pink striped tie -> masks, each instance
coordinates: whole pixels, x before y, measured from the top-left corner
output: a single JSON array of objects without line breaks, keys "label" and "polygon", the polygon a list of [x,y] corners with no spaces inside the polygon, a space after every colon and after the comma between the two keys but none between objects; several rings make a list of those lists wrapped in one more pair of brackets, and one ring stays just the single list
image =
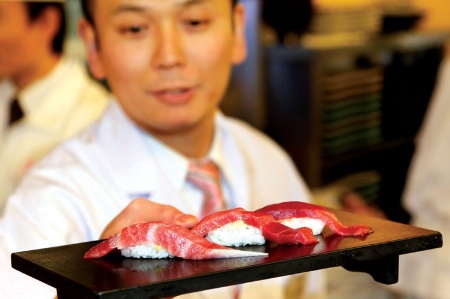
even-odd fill
[{"label": "pink striped tie", "polygon": [[217,167],[213,162],[209,161],[202,161],[198,162],[191,162],[189,166],[189,170],[187,180],[202,191],[204,195],[203,205],[202,210],[200,216],[202,218],[208,215],[223,209],[225,205],[220,183],[220,175],[219,171]]}]

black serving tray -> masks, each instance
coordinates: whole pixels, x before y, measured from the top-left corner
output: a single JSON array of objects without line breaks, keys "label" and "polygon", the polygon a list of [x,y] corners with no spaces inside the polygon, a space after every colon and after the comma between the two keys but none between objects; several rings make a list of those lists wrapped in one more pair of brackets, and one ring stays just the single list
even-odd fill
[{"label": "black serving tray", "polygon": [[268,257],[235,258],[210,260],[156,259],[129,259],[114,253],[104,258],[87,260],[83,258],[86,251],[100,241],[96,241],[16,253],[12,253],[12,267],[24,273],[56,288],[59,299],[102,298],[114,299],[119,298],[162,298],[209,289],[298,273],[339,266],[349,270],[369,273],[376,281],[386,284],[396,283],[398,279],[398,271],[399,255],[441,247],[443,243],[441,234],[435,231],[375,218],[366,217],[341,211],[333,210],[343,224],[368,224],[375,232],[364,238],[341,237],[325,228],[317,244],[305,245],[285,245],[267,244],[263,246],[252,246],[244,249],[268,252]]}]

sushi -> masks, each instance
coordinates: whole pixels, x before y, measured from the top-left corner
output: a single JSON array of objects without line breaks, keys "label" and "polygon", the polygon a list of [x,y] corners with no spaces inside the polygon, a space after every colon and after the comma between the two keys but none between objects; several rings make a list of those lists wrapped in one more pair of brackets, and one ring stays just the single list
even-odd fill
[{"label": "sushi", "polygon": [[319,243],[314,236],[321,233],[326,224],[335,234],[342,236],[362,236],[372,233],[370,227],[363,225],[344,226],[330,210],[317,205],[296,201],[291,201],[269,205],[255,211],[248,211],[242,208],[238,208],[217,212],[207,216],[191,229],[176,225],[165,224],[161,222],[154,222],[135,224],[124,228],[121,232],[110,237],[87,251],[84,257],[88,259],[103,257],[118,248],[124,257],[143,258],[155,258],[159,259],[176,257],[195,260],[206,259],[261,256],[267,256],[267,253],[229,248],[251,245],[263,245],[267,241],[283,244],[301,244],[305,245]]},{"label": "sushi", "polygon": [[263,245],[268,241],[280,244],[302,244],[304,245],[319,242],[314,237],[312,230],[306,227],[298,228],[294,229],[276,221],[274,217],[267,213],[263,213],[248,211],[242,208],[237,208],[229,210],[216,212],[202,219],[197,225],[192,228],[192,231],[204,237],[212,242],[220,245],[237,247],[251,245]]},{"label": "sushi", "polygon": [[139,258],[170,258],[175,257],[198,260],[207,259],[259,256],[266,256],[269,254],[262,252],[244,251],[226,247],[209,241],[201,236],[182,226],[176,225],[165,224],[161,222],[150,222],[148,223],[135,224],[124,228],[120,233],[113,235],[106,240],[96,245],[86,252],[84,256],[86,259],[102,257],[116,249],[120,250],[121,254],[126,257]]},{"label": "sushi", "polygon": [[320,234],[325,226],[326,225],[335,233],[342,236],[363,236],[372,233],[371,228],[366,225],[358,225],[344,226],[332,212],[324,207],[313,204],[297,201],[291,201],[272,204],[257,210],[256,212],[269,214],[273,216],[276,221],[295,229],[303,227],[308,227],[312,230],[314,235]]},{"label": "sushi", "polygon": [[262,228],[266,225],[275,221],[272,215],[264,213],[251,212],[241,208],[237,208],[233,209],[221,211],[209,215],[204,218],[195,226],[190,230],[200,236],[204,237],[213,243],[225,246],[232,246],[237,247],[249,245],[261,245],[265,244],[266,240],[262,232]]}]

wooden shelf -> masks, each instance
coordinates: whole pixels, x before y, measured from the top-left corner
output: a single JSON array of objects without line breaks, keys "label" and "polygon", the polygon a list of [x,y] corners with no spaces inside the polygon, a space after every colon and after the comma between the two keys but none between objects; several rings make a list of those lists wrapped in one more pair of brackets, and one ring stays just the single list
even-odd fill
[{"label": "wooden shelf", "polygon": [[[424,33],[410,32],[408,33],[379,36],[360,44],[299,47],[270,46],[266,48],[267,88],[267,117],[266,132],[280,144],[290,154],[308,185],[313,188],[322,187],[334,181],[361,171],[373,170],[380,172],[381,188],[389,188],[379,192],[392,202],[392,207],[400,207],[400,198],[410,160],[414,150],[414,138],[420,126],[433,90],[438,69],[443,56],[447,35],[440,33]],[[348,112],[342,109],[356,109],[356,100],[363,101],[355,96],[355,92],[362,100],[365,95],[372,95],[373,100],[380,102],[374,108],[358,115],[359,120],[367,120],[366,128],[352,119],[349,123],[355,123],[354,136],[344,134],[343,130],[330,133],[330,128],[341,128],[337,125],[328,125],[329,117],[325,118],[325,111],[332,111],[337,117]],[[366,70],[372,70],[375,75],[372,81],[358,78],[358,72],[364,75]],[[370,133],[367,141],[363,140],[358,145],[358,139],[364,128]],[[377,74],[381,74],[381,86],[378,91],[375,79]],[[341,105],[330,104],[330,89],[335,91],[331,98]],[[344,144],[341,148],[332,148],[333,144]],[[353,140],[354,144],[345,144],[346,140]],[[390,209],[389,204],[381,203],[386,209]],[[397,211],[388,211],[395,218]],[[344,136],[341,140],[334,138],[340,134]],[[372,87],[367,82],[375,82]],[[375,119],[371,124],[368,119]],[[352,135],[351,127],[348,131]]]}]

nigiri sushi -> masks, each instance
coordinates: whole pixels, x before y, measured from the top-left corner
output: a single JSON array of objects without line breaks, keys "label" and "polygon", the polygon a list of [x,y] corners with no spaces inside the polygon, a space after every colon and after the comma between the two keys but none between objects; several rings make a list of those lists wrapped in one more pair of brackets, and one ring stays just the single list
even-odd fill
[{"label": "nigiri sushi", "polygon": [[119,249],[124,257],[143,258],[159,258],[178,257],[186,259],[196,259],[194,260],[206,259],[242,257],[259,256],[267,256],[267,253],[262,252],[244,251],[233,249],[210,242],[201,236],[182,226],[166,224],[159,222],[151,222],[147,223],[135,224],[124,228],[120,233],[113,235],[106,240],[96,245],[86,252],[84,258],[98,258],[106,255],[115,249]]},{"label": "nigiri sushi", "polygon": [[269,205],[258,210],[255,212],[271,214],[275,220],[294,229],[304,227],[308,227],[312,229],[314,235],[317,235],[321,233],[325,225],[326,225],[335,233],[342,236],[363,236],[371,233],[372,231],[367,225],[360,225],[344,226],[332,212],[324,207],[313,204],[297,201],[288,201]]},{"label": "nigiri sushi", "polygon": [[244,208],[235,208],[214,213],[205,217],[195,226],[191,230],[195,233],[203,237],[216,244],[219,244],[225,246],[232,246],[237,247],[249,245],[264,245],[266,240],[264,237],[261,229],[269,223],[275,221],[273,217],[269,214],[246,211]]}]

